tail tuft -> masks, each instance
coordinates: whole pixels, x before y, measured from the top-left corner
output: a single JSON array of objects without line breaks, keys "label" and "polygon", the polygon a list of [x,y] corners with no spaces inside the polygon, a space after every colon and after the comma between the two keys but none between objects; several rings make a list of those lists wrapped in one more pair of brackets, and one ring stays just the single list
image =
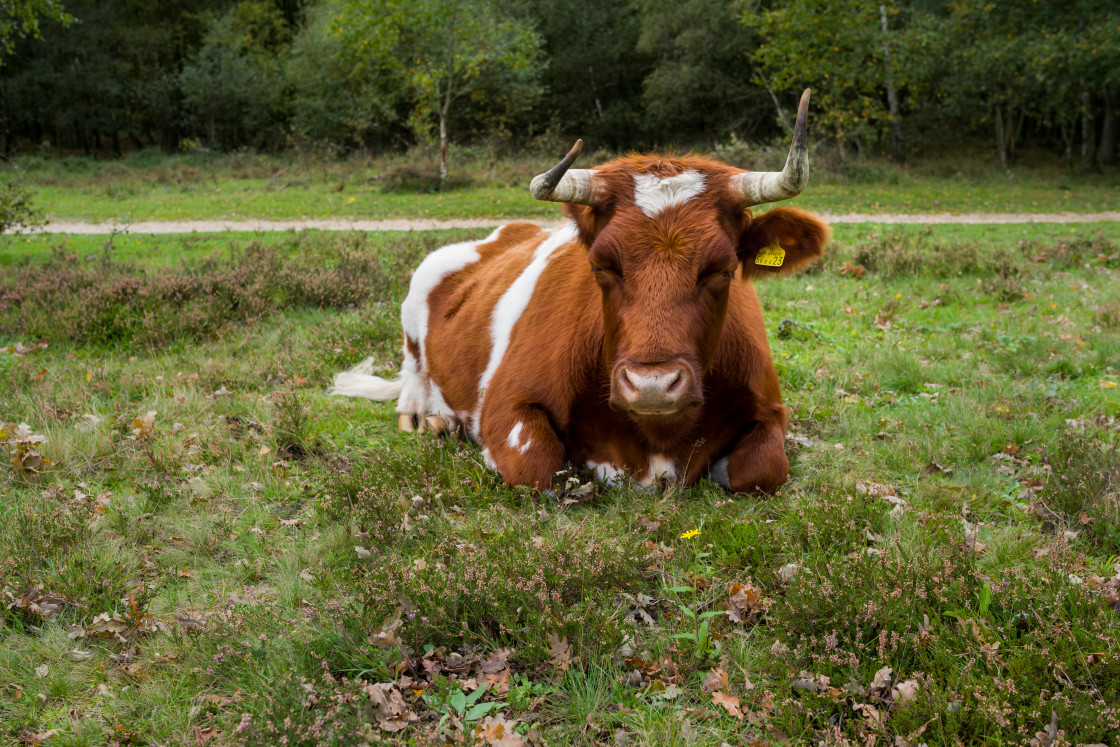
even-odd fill
[{"label": "tail tuft", "polygon": [[349,370],[335,375],[332,386],[329,391],[331,395],[363,398],[378,401],[388,401],[398,398],[402,389],[402,383],[400,379],[386,380],[370,374],[373,368],[373,360],[371,356]]}]

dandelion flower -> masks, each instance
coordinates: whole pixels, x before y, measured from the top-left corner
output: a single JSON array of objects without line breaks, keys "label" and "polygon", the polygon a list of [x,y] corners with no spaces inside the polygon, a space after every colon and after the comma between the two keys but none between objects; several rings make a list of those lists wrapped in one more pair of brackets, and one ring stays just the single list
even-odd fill
[{"label": "dandelion flower", "polygon": [[680,535],[680,539],[690,539],[695,537],[701,534],[700,529],[693,529],[687,531]]}]

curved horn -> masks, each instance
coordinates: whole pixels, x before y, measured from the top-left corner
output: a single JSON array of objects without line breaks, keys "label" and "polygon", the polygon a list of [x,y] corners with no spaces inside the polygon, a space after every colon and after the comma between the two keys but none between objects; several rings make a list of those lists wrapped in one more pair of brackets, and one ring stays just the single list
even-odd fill
[{"label": "curved horn", "polygon": [[753,206],[794,197],[802,191],[808,182],[807,116],[811,90],[806,88],[801,98],[794,130],[792,144],[784,169],[780,172],[746,172],[733,176],[729,183],[730,189],[741,191],[745,206]]},{"label": "curved horn", "polygon": [[569,169],[582,150],[583,142],[580,138],[568,153],[558,164],[548,171],[533,178],[530,187],[531,194],[537,200],[589,205],[594,205],[597,199],[594,187],[595,170],[585,169]]}]

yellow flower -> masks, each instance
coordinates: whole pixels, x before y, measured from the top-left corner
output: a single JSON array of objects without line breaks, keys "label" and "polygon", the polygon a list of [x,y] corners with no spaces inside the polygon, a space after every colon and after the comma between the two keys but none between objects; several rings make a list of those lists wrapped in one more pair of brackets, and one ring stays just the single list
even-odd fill
[{"label": "yellow flower", "polygon": [[1117,383],[1113,381],[1107,380],[1100,381],[1100,385],[1102,388],[1113,389],[1117,388]]},{"label": "yellow flower", "polygon": [[689,530],[680,535],[680,539],[690,539],[695,537],[701,534],[700,529],[692,529],[694,530]]}]

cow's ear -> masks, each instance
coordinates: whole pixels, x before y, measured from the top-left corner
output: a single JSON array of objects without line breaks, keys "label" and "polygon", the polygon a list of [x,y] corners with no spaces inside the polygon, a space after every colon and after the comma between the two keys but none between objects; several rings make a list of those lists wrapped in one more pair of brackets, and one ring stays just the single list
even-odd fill
[{"label": "cow's ear", "polygon": [[737,252],[742,264],[744,277],[757,277],[792,272],[822,257],[824,247],[831,238],[831,232],[828,226],[813,214],[796,208],[776,208],[750,220],[741,235]]}]

